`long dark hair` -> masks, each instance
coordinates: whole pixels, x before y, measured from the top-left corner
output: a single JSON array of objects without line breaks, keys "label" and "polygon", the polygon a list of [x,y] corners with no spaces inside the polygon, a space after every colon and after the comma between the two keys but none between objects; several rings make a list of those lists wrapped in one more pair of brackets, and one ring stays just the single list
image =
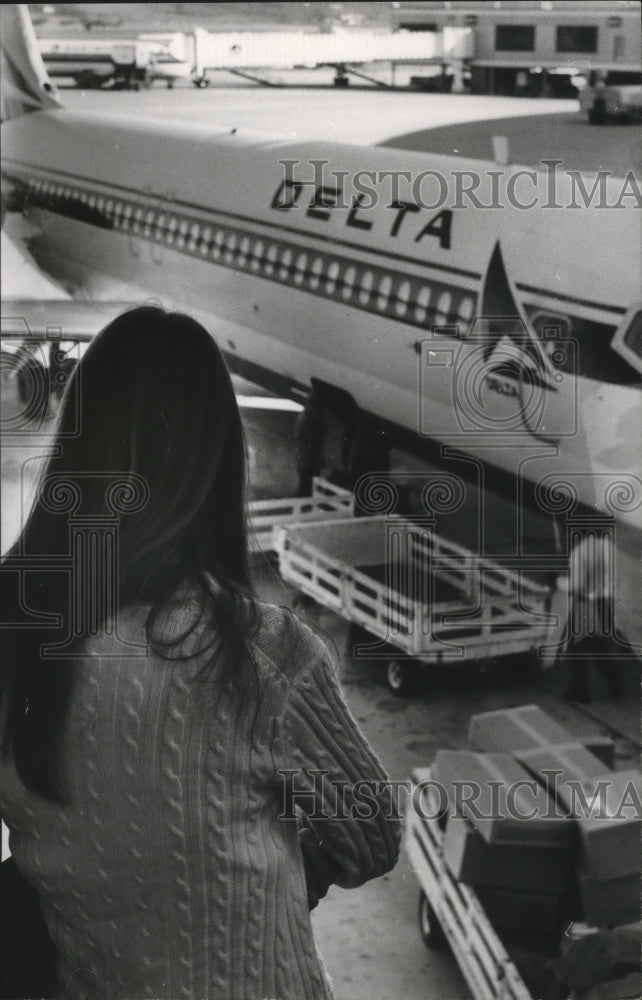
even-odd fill
[{"label": "long dark hair", "polygon": [[[241,420],[227,367],[212,337],[194,318],[145,305],[120,315],[95,338],[79,363],[63,399],[54,443],[35,501],[21,536],[3,561],[1,579],[3,656],[0,666],[0,706],[3,710],[3,753],[12,755],[20,778],[28,789],[58,802],[66,798],[59,749],[73,682],[74,650],[112,614],[129,605],[149,605],[147,639],[154,644],[154,624],[172,596],[186,584],[198,594],[201,610],[216,626],[206,631],[229,666],[243,668],[251,659],[247,628],[254,609],[249,578],[245,506],[246,452]],[[63,653],[42,655],[47,642],[58,645]],[[73,620],[74,635],[66,646],[60,641]],[[117,522],[117,537],[108,529]]]}]

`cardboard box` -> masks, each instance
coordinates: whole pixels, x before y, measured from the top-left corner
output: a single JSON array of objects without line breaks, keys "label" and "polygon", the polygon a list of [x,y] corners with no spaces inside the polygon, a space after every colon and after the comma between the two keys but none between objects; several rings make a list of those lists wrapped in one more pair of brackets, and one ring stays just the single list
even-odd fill
[{"label": "cardboard box", "polygon": [[492,925],[498,929],[507,928],[547,932],[559,931],[561,921],[562,907],[561,895],[554,893],[528,892],[502,888],[480,886],[475,888],[475,892]]},{"label": "cardboard box", "polygon": [[592,926],[603,927],[612,927],[631,922],[639,923],[641,916],[641,887],[639,871],[619,878],[607,880],[598,880],[583,874],[579,876],[579,884],[581,908],[581,919]]},{"label": "cardboard box", "polygon": [[642,779],[639,770],[613,771],[605,769],[592,776],[587,773],[594,764],[584,748],[576,746],[554,747],[548,751],[528,752],[521,757],[530,771],[544,782],[557,800],[564,814],[573,817],[577,828],[580,861],[587,876],[596,879],[613,879],[639,871],[640,865],[640,848],[642,832]]},{"label": "cardboard box", "polygon": [[574,808],[578,813],[580,859],[582,867],[589,878],[608,880],[639,873],[642,830],[642,783],[639,771],[628,770],[619,772],[612,772],[608,779],[593,783],[582,783]]},{"label": "cardboard box", "polygon": [[615,773],[592,754],[580,743],[574,742],[549,747],[518,751],[516,755],[519,761],[530,774],[535,777],[567,811],[574,800],[572,790],[568,788],[567,781],[590,783],[596,779],[607,779]]},{"label": "cardboard box", "polygon": [[570,841],[571,826],[554,807],[546,790],[532,778],[516,760],[506,754],[487,754],[463,751],[438,751],[432,769],[432,778],[447,790],[449,799],[449,814],[461,814],[467,817],[475,828],[488,843],[496,843],[565,845]]},{"label": "cardboard box", "polygon": [[570,880],[572,869],[571,849],[566,846],[535,846],[527,844],[488,844],[464,817],[452,816],[448,820],[443,841],[443,858],[455,879],[476,887],[483,886],[517,890],[525,892],[563,893]]},{"label": "cardboard box", "polygon": [[563,727],[536,705],[524,705],[513,708],[472,715],[469,726],[469,738],[472,744],[483,751],[507,753],[518,757],[518,751],[541,748],[577,742],[583,745],[609,767],[613,767],[615,755],[614,743],[610,738],[599,735],[583,737],[574,737]]}]

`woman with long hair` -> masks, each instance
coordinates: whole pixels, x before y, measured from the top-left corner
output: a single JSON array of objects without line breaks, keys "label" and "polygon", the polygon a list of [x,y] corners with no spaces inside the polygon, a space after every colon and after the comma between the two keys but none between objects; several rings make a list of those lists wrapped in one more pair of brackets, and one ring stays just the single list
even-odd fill
[{"label": "woman with long hair", "polygon": [[[58,958],[60,997],[243,998],[326,998],[332,993],[313,944],[309,909],[332,881],[349,888],[388,871],[398,857],[399,821],[391,805],[384,772],[345,706],[330,653],[319,639],[288,611],[258,602],[250,585],[245,510],[245,449],[241,421],[228,372],[214,340],[198,322],[148,305],[120,315],[92,342],[71,379],[59,415],[56,436],[29,518],[0,572],[2,657],[0,668],[0,814],[9,827],[12,857],[36,891]],[[368,808],[358,797],[363,781],[368,782]]]}]

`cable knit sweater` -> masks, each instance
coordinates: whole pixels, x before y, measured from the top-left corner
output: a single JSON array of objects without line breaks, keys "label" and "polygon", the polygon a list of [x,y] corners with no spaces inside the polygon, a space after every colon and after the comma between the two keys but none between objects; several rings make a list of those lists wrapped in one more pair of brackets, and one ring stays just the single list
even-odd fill
[{"label": "cable knit sweater", "polygon": [[[315,794],[297,797],[338,871],[337,884],[352,888],[391,869],[398,855],[399,825],[382,794],[376,808],[359,808],[365,818],[354,818],[352,789],[359,780],[385,780],[385,775],[346,707],[327,650],[311,631],[281,610],[262,604],[254,644],[257,672],[251,686],[223,680],[217,664],[204,671],[202,656],[165,659],[148,650],[145,656],[123,658],[121,640],[145,643],[146,608],[120,614],[117,631],[110,628],[86,643],[78,664],[64,752],[71,801],[62,808],[25,791],[10,762],[0,762],[0,813],[10,829],[10,845],[17,864],[39,892],[47,925],[60,954],[61,998],[157,998],[201,1000],[315,1000],[332,996],[313,942],[301,850],[295,820],[279,818],[284,808],[283,771],[296,771],[289,779],[297,791],[307,788]],[[168,634],[181,633],[195,606],[175,605],[163,626]],[[343,782],[346,813],[336,819],[337,799],[329,780]],[[202,637],[196,627],[190,640],[193,653]],[[331,779],[322,782],[308,771],[327,771]]]}]

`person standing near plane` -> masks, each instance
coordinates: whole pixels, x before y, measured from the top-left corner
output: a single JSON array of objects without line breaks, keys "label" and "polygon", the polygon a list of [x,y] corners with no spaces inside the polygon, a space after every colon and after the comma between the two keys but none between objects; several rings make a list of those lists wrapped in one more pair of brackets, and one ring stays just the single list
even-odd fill
[{"label": "person standing near plane", "polygon": [[[58,952],[60,993],[68,998],[129,997],[326,1000],[332,993],[313,942],[309,910],[333,882],[349,888],[389,871],[398,858],[400,831],[385,773],[346,707],[327,647],[288,611],[258,602],[249,583],[244,497],[245,461],[241,423],[229,376],[215,342],[194,319],[145,306],[118,317],[95,339],[75,370],[63,401],[54,448],[23,533],[3,563],[0,578],[3,629],[0,674],[0,814],[10,829],[10,847],[17,867],[37,891],[48,930]],[[368,782],[369,808],[357,810],[357,785]]]},{"label": "person standing near plane", "polygon": [[552,607],[556,619],[548,646],[543,662],[544,668],[552,667],[556,663],[570,663],[570,680],[563,696],[579,703],[589,703],[591,699],[591,667],[595,667],[602,679],[609,695],[616,699],[623,696],[624,684],[622,669],[626,662],[636,662],[636,657],[630,644],[616,635],[615,627],[614,579],[615,553],[612,537],[613,525],[606,519],[602,522],[594,517],[581,535],[575,539],[569,558],[569,572],[557,578]]},{"label": "person standing near plane", "polygon": [[567,579],[570,607],[567,642],[565,652],[571,663],[571,679],[564,696],[582,704],[590,702],[590,672],[593,664],[604,681],[608,694],[615,699],[621,697],[624,689],[617,657],[617,645],[614,634],[614,550],[609,527],[605,525],[598,530],[588,530],[572,549],[570,559],[570,571]]}]

